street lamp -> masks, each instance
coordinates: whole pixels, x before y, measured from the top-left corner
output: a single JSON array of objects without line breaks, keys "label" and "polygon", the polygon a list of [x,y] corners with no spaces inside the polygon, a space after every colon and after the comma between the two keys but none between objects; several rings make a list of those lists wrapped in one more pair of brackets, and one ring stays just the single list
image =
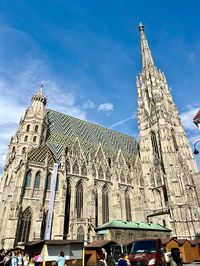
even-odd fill
[{"label": "street lamp", "polygon": [[200,142],[200,140],[199,140],[195,142],[194,145],[194,149],[193,153],[196,155],[200,153],[199,152],[196,148],[196,144]]}]

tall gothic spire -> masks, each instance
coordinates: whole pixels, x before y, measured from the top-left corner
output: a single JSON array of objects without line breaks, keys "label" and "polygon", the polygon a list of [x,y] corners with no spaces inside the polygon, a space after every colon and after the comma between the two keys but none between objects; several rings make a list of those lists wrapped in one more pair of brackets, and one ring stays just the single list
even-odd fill
[{"label": "tall gothic spire", "polygon": [[144,33],[144,26],[140,21],[139,28],[140,33],[141,49],[142,64],[142,68],[146,68],[154,66],[154,62],[152,57],[151,52],[149,48],[148,43],[146,37]]}]

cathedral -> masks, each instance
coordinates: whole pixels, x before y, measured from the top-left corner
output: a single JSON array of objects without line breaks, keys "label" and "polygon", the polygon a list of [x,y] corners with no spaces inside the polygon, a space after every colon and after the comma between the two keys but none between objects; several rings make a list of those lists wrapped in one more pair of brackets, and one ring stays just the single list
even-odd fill
[{"label": "cathedral", "polygon": [[70,116],[50,109],[46,107],[47,100],[42,87],[32,97],[31,103],[20,122],[17,131],[10,141],[3,174],[0,180],[0,245],[6,248],[15,246],[19,243],[36,240],[45,239],[49,221],[51,239],[73,239],[91,241],[95,239],[95,233],[94,228],[113,220],[119,220],[155,223],[171,229],[171,235],[178,238],[186,238],[193,239],[200,234],[200,218],[197,213],[200,205],[200,178],[192,150],[180,120],[178,112],[169,90],[165,74],[155,65],[144,31],[144,27],[141,23],[139,27],[140,36],[142,67],[141,74],[136,77],[136,82],[138,97],[138,107],[137,111],[139,135],[137,141],[132,137]]}]

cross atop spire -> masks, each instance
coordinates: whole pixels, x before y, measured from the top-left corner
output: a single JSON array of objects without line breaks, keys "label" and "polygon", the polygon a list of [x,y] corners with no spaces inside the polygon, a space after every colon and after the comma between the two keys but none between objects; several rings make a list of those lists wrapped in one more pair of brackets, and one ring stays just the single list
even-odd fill
[{"label": "cross atop spire", "polygon": [[141,48],[142,64],[142,68],[147,68],[153,66],[154,66],[154,62],[152,57],[151,52],[149,48],[148,43],[146,37],[144,33],[144,25],[140,22],[139,26],[140,36]]}]

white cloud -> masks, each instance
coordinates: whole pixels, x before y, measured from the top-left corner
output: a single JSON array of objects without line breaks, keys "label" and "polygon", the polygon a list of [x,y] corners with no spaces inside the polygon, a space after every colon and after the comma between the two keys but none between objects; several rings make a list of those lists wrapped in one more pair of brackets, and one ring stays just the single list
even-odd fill
[{"label": "white cloud", "polygon": [[96,106],[97,105],[90,100],[89,100],[83,104],[83,108],[86,109],[94,109]]},{"label": "white cloud", "polygon": [[105,104],[101,104],[98,106],[98,110],[101,111],[112,111],[114,107],[112,103],[103,103]]},{"label": "white cloud", "polygon": [[196,127],[193,122],[193,119],[196,114],[198,110],[198,108],[190,106],[187,107],[190,109],[180,114],[180,117],[183,125],[185,129],[192,130],[196,129]]}]

